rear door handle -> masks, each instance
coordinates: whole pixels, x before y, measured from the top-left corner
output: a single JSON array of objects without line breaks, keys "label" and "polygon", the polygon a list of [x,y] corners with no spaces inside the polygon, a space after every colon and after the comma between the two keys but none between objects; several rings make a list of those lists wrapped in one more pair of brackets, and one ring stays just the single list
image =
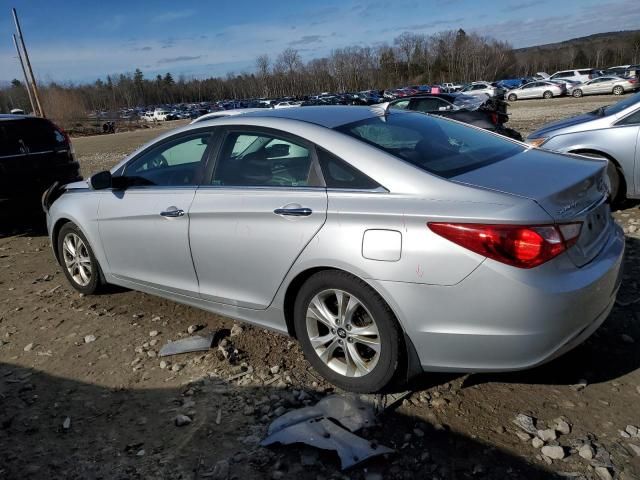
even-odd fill
[{"label": "rear door handle", "polygon": [[172,206],[167,208],[167,210],[161,212],[160,214],[161,216],[171,218],[180,217],[184,216],[185,212],[181,209],[179,209],[174,206]]},{"label": "rear door handle", "polygon": [[312,210],[310,208],[302,207],[300,208],[278,208],[274,210],[274,214],[285,216],[309,216],[312,214]]}]

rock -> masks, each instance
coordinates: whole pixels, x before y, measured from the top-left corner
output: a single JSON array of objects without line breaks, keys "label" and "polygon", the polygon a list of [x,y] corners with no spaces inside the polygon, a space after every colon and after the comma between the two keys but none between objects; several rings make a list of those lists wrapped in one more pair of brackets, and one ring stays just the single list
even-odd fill
[{"label": "rock", "polygon": [[518,437],[519,437],[521,441],[526,442],[527,442],[531,439],[531,435],[525,432],[523,432],[519,430],[518,430],[515,432]]},{"label": "rock", "polygon": [[570,387],[578,391],[584,389],[588,385],[588,381],[585,379],[581,379],[575,384]]},{"label": "rock", "polygon": [[559,446],[544,446],[541,450],[542,454],[552,459],[557,460],[565,458],[565,452],[563,447]]},{"label": "rock", "polygon": [[239,335],[243,333],[243,327],[237,324],[234,324],[231,329],[230,334],[231,337],[234,337]]},{"label": "rock", "polygon": [[634,452],[636,456],[640,457],[640,446],[635,445],[630,443],[628,443],[629,448]]},{"label": "rock", "polygon": [[30,352],[33,348],[34,347],[34,343],[30,343],[26,345],[23,350],[26,352]]},{"label": "rock", "polygon": [[176,416],[174,421],[176,426],[180,427],[183,426],[189,425],[192,421],[192,419],[188,416],[186,415],[180,414]]},{"label": "rock", "polygon": [[619,432],[620,436],[626,439],[627,439],[631,438],[631,434],[630,436],[626,431],[619,430]]},{"label": "rock", "polygon": [[544,441],[537,437],[534,437],[532,440],[532,446],[537,449],[542,448],[540,447],[544,446]]},{"label": "rock", "polygon": [[177,364],[173,364],[171,368],[171,371],[176,372],[180,371],[183,367],[183,364],[175,363]]},{"label": "rock", "polygon": [[273,412],[276,417],[282,416],[285,412],[286,414],[286,408],[282,406],[281,406],[277,408]]},{"label": "rock", "polygon": [[242,443],[246,445],[256,445],[260,442],[261,438],[256,435],[248,435],[242,439]]},{"label": "rock", "polygon": [[159,365],[160,368],[162,369],[166,369],[169,365],[167,361],[163,360],[162,360]]},{"label": "rock", "polygon": [[202,325],[198,325],[194,324],[195,325],[191,325],[187,328],[187,332],[190,334],[192,334],[202,329],[203,327]]},{"label": "rock", "polygon": [[229,476],[229,462],[226,460],[219,460],[215,465],[212,474],[212,478],[215,480],[227,480]]},{"label": "rock", "polygon": [[625,429],[625,430],[630,436],[634,437],[638,437],[640,432],[639,431],[638,427],[636,427],[632,425],[627,425]]},{"label": "rock", "polygon": [[159,331],[155,330],[153,330],[149,332],[149,336],[151,337],[155,337],[159,335]]},{"label": "rock", "polygon": [[556,431],[563,435],[567,435],[571,433],[571,426],[565,419],[561,418],[558,418],[554,420],[554,427]]},{"label": "rock", "polygon": [[595,468],[595,473],[597,477],[601,480],[613,480],[613,478],[611,474],[607,468],[605,467],[600,466]]},{"label": "rock", "polygon": [[157,356],[157,352],[153,350],[148,350],[147,352],[147,356],[151,358],[155,358]]},{"label": "rock", "polygon": [[595,454],[593,447],[589,444],[583,444],[580,448],[579,446],[578,452],[579,456],[584,459],[589,460],[593,459],[593,458]]},{"label": "rock", "polygon": [[441,398],[436,398],[431,401],[431,406],[434,408],[439,409],[443,408],[447,406],[449,402],[447,399],[440,397]]},{"label": "rock", "polygon": [[623,334],[622,333],[621,338],[624,343],[631,344],[635,343],[635,339],[629,335],[627,334]]},{"label": "rock", "polygon": [[136,456],[140,457],[144,456],[146,452],[145,451],[144,449],[140,449],[136,454]]},{"label": "rock", "polygon": [[640,386],[636,386],[636,391],[640,396]]},{"label": "rock", "polygon": [[556,440],[557,436],[555,430],[551,429],[548,429],[544,430],[539,430],[537,431],[537,435],[541,440],[545,442],[549,442],[555,440]]},{"label": "rock", "polygon": [[87,344],[96,341],[96,336],[94,335],[86,335],[84,338],[84,342]]},{"label": "rock", "polygon": [[518,414],[513,421],[513,423],[524,431],[532,435],[537,435],[537,430],[535,427],[535,420],[534,418],[524,414]]},{"label": "rock", "polygon": [[280,367],[277,365],[273,366],[270,369],[271,374],[275,375],[276,373],[277,375],[280,370]]},{"label": "rock", "polygon": [[71,425],[71,419],[70,417],[66,417],[63,422],[62,426],[63,430],[69,430]]}]

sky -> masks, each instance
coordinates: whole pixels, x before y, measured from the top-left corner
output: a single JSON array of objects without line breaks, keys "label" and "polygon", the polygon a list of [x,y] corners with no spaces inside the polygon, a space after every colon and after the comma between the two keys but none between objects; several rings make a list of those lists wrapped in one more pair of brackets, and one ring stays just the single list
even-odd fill
[{"label": "sky", "polygon": [[165,72],[199,78],[254,71],[256,56],[267,53],[273,59],[286,48],[296,48],[304,61],[328,55],[332,49],[355,45],[391,44],[394,38],[405,31],[428,34],[459,28],[507,41],[516,48],[559,41],[600,32],[640,29],[640,0],[492,0],[485,2],[474,0],[292,0],[288,1],[274,0],[171,0],[101,0],[0,0],[0,84],[22,76],[11,37],[14,30],[11,7],[17,8],[34,71],[39,81],[90,82],[107,75],[130,72],[139,67],[148,78]]}]

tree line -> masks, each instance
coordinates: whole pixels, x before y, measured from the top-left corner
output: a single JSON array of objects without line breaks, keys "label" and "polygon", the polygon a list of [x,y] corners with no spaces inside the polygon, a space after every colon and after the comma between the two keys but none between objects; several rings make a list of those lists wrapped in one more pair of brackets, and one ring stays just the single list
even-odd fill
[{"label": "tree line", "polygon": [[[619,63],[640,63],[640,34],[613,37],[599,43],[597,48],[586,48],[572,41],[551,48],[537,47],[514,50],[509,43],[459,29],[441,32],[431,35],[406,32],[395,38],[392,43],[373,46],[353,46],[335,49],[326,57],[303,61],[299,51],[290,47],[274,57],[264,54],[257,57],[253,71],[236,74],[231,72],[224,77],[197,78],[175,77],[170,73],[147,79],[140,69],[83,84],[65,84],[54,82],[41,86],[44,107],[50,117],[61,120],[84,117],[88,111],[111,111],[139,106],[210,101],[228,99],[268,98],[290,96],[301,97],[322,92],[339,92],[389,88],[409,85],[492,80],[530,75],[538,71],[552,72],[574,66],[604,67]],[[0,90],[0,111],[8,111],[12,108],[30,110],[26,91],[21,81],[15,79],[11,85]]]}]

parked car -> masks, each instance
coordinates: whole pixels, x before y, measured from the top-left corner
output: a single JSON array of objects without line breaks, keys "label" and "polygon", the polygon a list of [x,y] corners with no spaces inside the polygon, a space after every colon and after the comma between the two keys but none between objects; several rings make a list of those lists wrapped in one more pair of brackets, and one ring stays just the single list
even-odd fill
[{"label": "parked car", "polygon": [[567,79],[581,82],[581,84],[598,76],[597,70],[590,68],[585,69],[569,70],[558,71],[549,77],[550,80],[563,79]]},{"label": "parked car", "polygon": [[551,82],[558,84],[564,85],[566,91],[566,95],[572,95],[573,91],[577,86],[581,85],[581,83],[573,80],[558,78],[559,79],[551,80]]},{"label": "parked car", "polygon": [[232,317],[296,337],[314,369],[340,388],[360,392],[377,391],[408,370],[498,371],[530,368],[563,354],[588,338],[607,317],[616,300],[624,247],[622,230],[611,217],[603,188],[606,162],[579,158],[531,148],[507,138],[440,117],[373,107],[332,106],[268,110],[194,124],[168,133],[139,150],[111,169],[50,195],[45,205],[49,232],[55,255],[72,287],[85,294],[95,293],[105,282],[125,286]]},{"label": "parked car", "polygon": [[0,200],[16,200],[37,205],[44,191],[55,182],[63,184],[80,180],[79,165],[74,156],[74,152],[70,139],[64,131],[49,120],[30,116],[9,114],[0,116]]},{"label": "parked car", "polygon": [[488,82],[472,82],[471,84],[467,84],[459,91],[468,95],[481,96],[486,95],[491,97],[504,95],[505,89],[501,87],[495,86]]},{"label": "parked car", "polygon": [[272,107],[276,109],[291,108],[299,107],[301,106],[301,102],[287,101],[282,101],[277,103]]},{"label": "parked car", "polygon": [[446,92],[451,93],[459,91],[463,88],[463,86],[459,84],[448,82],[442,83],[443,88]]},{"label": "parked car", "polygon": [[519,141],[523,140],[522,135],[515,130],[504,126],[509,118],[507,111],[507,102],[493,97],[482,98],[459,93],[434,94],[422,95],[394,100],[389,103],[387,108],[414,111],[433,114],[449,118],[504,135]]},{"label": "parked car", "polygon": [[566,87],[562,84],[556,83],[552,81],[535,81],[510,90],[507,94],[507,99],[512,102],[519,100],[526,99],[543,98],[548,99],[565,95],[566,91]]},{"label": "parked car", "polygon": [[611,191],[611,198],[615,202],[625,198],[640,198],[640,176],[639,172],[640,162],[640,92],[621,100],[615,104],[600,108],[592,112],[547,124],[531,134],[527,139],[528,143],[538,147],[568,153],[573,153],[609,160],[607,172]]},{"label": "parked car", "polygon": [[586,82],[573,88],[572,95],[575,97],[582,97],[583,95],[602,94],[608,94],[621,95],[625,93],[635,91],[640,88],[640,84],[636,78],[624,78],[613,76],[602,76]]}]

